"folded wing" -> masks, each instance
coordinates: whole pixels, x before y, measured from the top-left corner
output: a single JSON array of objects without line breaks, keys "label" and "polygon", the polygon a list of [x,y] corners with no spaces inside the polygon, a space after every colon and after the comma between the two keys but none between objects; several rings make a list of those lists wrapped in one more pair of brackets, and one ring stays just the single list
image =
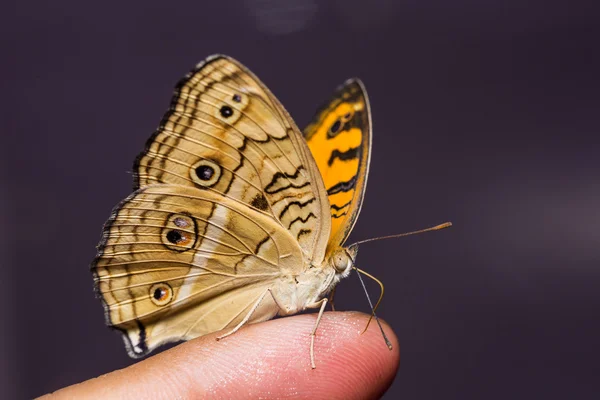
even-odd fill
[{"label": "folded wing", "polygon": [[[117,208],[106,225],[103,239],[93,266],[96,288],[104,303],[107,323],[123,332],[130,355],[135,357],[144,355],[162,343],[188,339],[237,325],[261,295],[283,274],[302,265],[302,251],[295,241],[289,240],[289,233],[272,217],[246,207],[218,193],[185,186],[161,184],[147,186],[136,191]],[[250,322],[265,320],[273,317],[279,309],[270,296],[266,296]]]}]

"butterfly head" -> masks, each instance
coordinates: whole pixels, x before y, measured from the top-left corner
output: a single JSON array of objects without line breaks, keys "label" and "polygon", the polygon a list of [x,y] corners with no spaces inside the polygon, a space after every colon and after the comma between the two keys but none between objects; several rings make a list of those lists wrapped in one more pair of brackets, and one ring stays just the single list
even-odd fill
[{"label": "butterfly head", "polygon": [[329,259],[329,263],[334,269],[336,273],[337,280],[347,277],[350,273],[354,265],[358,248],[358,246],[351,246],[347,248],[340,248],[333,252]]}]

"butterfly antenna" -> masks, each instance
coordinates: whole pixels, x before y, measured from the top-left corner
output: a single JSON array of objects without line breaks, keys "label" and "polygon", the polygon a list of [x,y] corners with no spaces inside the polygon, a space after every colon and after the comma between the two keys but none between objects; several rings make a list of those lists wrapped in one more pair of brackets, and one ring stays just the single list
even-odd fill
[{"label": "butterfly antenna", "polygon": [[402,237],[431,231],[440,230],[452,226],[452,222],[445,222],[445,223],[424,229],[419,230],[405,233],[391,235],[373,238],[362,240],[354,243],[349,247],[360,244],[373,241],[386,239]]},{"label": "butterfly antenna", "polygon": [[[394,348],[391,343],[387,337],[375,312],[381,301],[383,296],[384,291],[384,287],[381,281],[364,271],[354,266],[353,268],[358,272],[357,276],[358,276],[370,306],[372,310],[372,313],[366,326],[362,333],[366,332],[369,326],[372,319],[375,318],[387,346],[390,351]],[[377,282],[381,288],[381,294],[374,308],[369,295],[365,284],[361,276],[361,273]]]}]

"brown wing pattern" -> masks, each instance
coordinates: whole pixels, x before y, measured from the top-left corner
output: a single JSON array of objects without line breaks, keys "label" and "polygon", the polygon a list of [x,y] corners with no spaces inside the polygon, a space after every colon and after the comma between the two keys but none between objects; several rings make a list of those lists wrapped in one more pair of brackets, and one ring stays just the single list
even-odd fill
[{"label": "brown wing pattern", "polygon": [[[287,232],[269,216],[247,208],[216,193],[178,185],[159,184],[147,186],[135,192],[118,207],[106,226],[99,253],[93,265],[96,287],[103,300],[108,324],[124,332],[129,353],[134,357],[142,356],[164,342],[187,339],[234,326],[242,319],[259,296],[287,269],[298,268],[302,263],[302,252],[295,242],[289,240]],[[251,321],[273,318],[279,308],[268,298]]]},{"label": "brown wing pattern", "polygon": [[[116,208],[107,224],[92,267],[97,289],[103,300],[108,324],[123,331],[129,352],[134,357],[143,355],[164,342],[188,339],[237,325],[275,280],[286,274],[296,275],[313,262],[319,264],[324,257],[330,230],[329,205],[321,177],[304,139],[286,111],[271,93],[255,76],[236,61],[224,56],[213,56],[200,64],[178,84],[170,107],[159,127],[135,162],[134,193]],[[279,309],[267,295],[249,322],[272,318]]]},{"label": "brown wing pattern", "polygon": [[199,65],[178,84],[171,105],[158,130],[148,141],[145,151],[138,156],[134,167],[136,188],[157,183],[168,183],[190,186],[214,192],[276,218],[297,239],[308,258],[318,262],[324,258],[326,242],[318,238],[329,236],[330,222],[321,216],[328,207],[321,178],[314,167],[314,162],[300,132],[279,102],[255,76],[235,60],[224,56],[214,56]]}]

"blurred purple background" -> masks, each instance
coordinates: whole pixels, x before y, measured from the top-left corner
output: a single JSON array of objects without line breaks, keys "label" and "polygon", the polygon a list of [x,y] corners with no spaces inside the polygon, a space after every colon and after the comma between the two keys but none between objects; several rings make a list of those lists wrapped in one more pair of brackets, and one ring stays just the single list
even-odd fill
[{"label": "blurred purple background", "polygon": [[[338,84],[355,75],[363,79],[370,95],[374,121],[374,144],[369,185],[361,217],[351,238],[355,240],[416,229],[449,220],[455,224],[450,230],[361,246],[358,265],[380,278],[388,288],[379,315],[392,324],[401,341],[401,368],[386,398],[417,399],[593,398],[599,395],[600,281],[600,23],[600,6],[594,1],[527,1],[422,0],[388,1],[247,0],[223,2],[137,2],[23,1],[4,4],[0,19],[2,85],[0,235],[0,387],[4,398],[30,398],[131,364],[118,334],[106,328],[100,303],[94,296],[89,268],[103,224],[115,204],[131,192],[131,164],[167,108],[175,82],[197,62],[215,52],[231,55],[247,65],[270,87],[302,127]],[[338,308],[369,311],[356,277],[351,277],[337,289]]]}]

